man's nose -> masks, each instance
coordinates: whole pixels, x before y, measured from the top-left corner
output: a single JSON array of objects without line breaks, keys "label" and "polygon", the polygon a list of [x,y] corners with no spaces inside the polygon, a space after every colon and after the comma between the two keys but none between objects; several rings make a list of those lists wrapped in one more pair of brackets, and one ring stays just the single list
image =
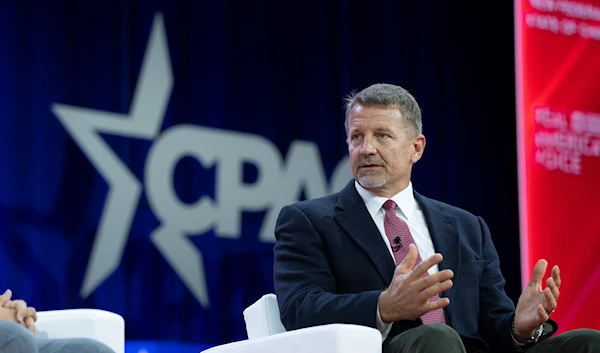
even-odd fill
[{"label": "man's nose", "polygon": [[362,155],[371,155],[376,154],[377,150],[372,142],[372,138],[368,137],[366,137],[362,146],[361,151],[360,151]]}]

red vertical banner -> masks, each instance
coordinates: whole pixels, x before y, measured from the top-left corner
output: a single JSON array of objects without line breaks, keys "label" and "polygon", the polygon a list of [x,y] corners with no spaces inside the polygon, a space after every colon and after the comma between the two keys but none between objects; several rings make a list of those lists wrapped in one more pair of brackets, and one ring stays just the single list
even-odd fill
[{"label": "red vertical banner", "polygon": [[559,324],[560,332],[581,327],[600,329],[600,306],[595,299],[600,294],[600,0],[515,0],[515,35],[519,181],[519,196],[521,239],[521,262],[523,286],[528,283],[533,266],[540,259],[546,259],[550,266],[560,265],[562,282],[557,310],[552,316]]}]

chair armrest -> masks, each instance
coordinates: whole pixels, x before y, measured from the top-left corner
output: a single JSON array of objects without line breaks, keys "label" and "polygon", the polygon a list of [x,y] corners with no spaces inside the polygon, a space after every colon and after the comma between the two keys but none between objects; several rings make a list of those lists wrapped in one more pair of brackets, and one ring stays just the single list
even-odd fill
[{"label": "chair armrest", "polygon": [[35,336],[41,338],[90,338],[102,342],[111,348],[117,353],[124,353],[125,342],[124,335],[124,320],[120,315],[107,311],[95,309],[69,309],[67,310],[58,310],[38,312],[38,319],[36,323],[37,332]]},{"label": "chair armrest", "polygon": [[287,332],[281,321],[280,317],[280,313],[276,296],[271,293],[264,295],[258,300],[243,311],[244,320],[246,325],[247,337],[251,339],[268,336],[285,332]]},{"label": "chair armrest", "polygon": [[207,353],[279,353],[283,352],[290,353],[382,353],[382,336],[378,330],[364,326],[344,324],[330,324],[295,330],[264,337],[235,342],[211,348],[202,352]]}]

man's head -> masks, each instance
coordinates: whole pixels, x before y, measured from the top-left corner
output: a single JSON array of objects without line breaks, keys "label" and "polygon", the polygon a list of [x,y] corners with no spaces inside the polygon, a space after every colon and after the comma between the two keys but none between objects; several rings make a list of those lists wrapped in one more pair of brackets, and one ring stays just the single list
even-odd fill
[{"label": "man's head", "polygon": [[357,93],[350,95],[346,100],[346,118],[345,123],[347,135],[347,143],[354,177],[363,187],[380,196],[390,197],[407,187],[409,182],[413,164],[421,158],[425,145],[425,138],[422,134],[421,112],[417,102],[411,94],[401,87],[387,84],[375,84]]}]

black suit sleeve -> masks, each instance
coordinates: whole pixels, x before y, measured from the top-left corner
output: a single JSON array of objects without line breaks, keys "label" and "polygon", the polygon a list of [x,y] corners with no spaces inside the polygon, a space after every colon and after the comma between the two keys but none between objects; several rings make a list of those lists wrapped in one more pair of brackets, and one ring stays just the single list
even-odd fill
[{"label": "black suit sleeve", "polygon": [[[492,243],[490,232],[488,226],[481,217],[478,217],[483,236],[483,253],[486,260],[480,286],[480,335],[488,344],[493,352],[507,352],[516,351],[511,333],[511,324],[514,317],[515,308],[514,304],[506,294],[504,290],[505,280],[500,271],[499,257]],[[556,323],[550,319],[547,323],[547,327],[540,341],[552,336],[556,331],[558,327]]]},{"label": "black suit sleeve", "polygon": [[478,217],[483,239],[482,240],[482,252],[485,262],[480,284],[480,314],[479,319],[480,335],[488,344],[493,351],[504,352],[516,351],[511,336],[511,321],[514,315],[514,304],[504,291],[505,280],[501,272],[499,257],[493,244],[488,226],[482,218]]},{"label": "black suit sleeve", "polygon": [[278,218],[275,233],[277,240],[274,249],[274,281],[283,325],[289,330],[318,325],[333,323],[357,324],[376,328],[377,301],[381,290],[377,290],[354,293],[336,294],[336,281],[328,259],[328,252],[336,249],[328,249],[323,236],[307,214],[294,206],[286,206],[281,211]]}]

